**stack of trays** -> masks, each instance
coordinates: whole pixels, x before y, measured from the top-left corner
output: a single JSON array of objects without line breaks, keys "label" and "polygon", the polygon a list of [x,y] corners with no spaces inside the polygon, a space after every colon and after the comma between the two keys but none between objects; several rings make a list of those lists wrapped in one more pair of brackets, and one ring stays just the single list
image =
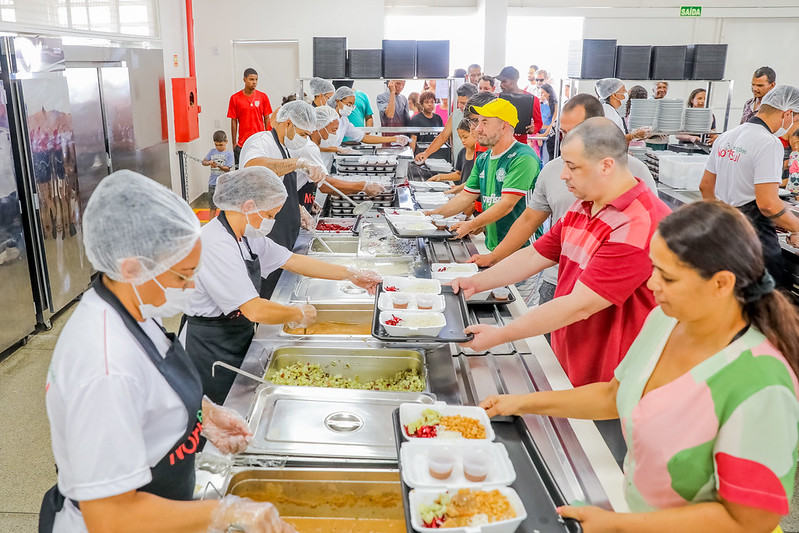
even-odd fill
[{"label": "stack of trays", "polygon": [[622,79],[634,80],[639,79],[647,79],[650,71],[651,51],[652,46],[626,46],[618,45],[616,49],[615,77]]},{"label": "stack of trays", "polygon": [[416,46],[416,77],[427,79],[447,78],[449,71],[450,41],[446,40],[432,40],[430,41],[417,41]]},{"label": "stack of trays", "polygon": [[389,79],[410,79],[415,77],[416,73],[417,48],[416,41],[410,40],[382,40],[382,67],[383,77]]},{"label": "stack of trays", "polygon": [[726,64],[727,48],[728,44],[697,44],[695,45],[688,45],[687,50],[685,68],[685,79],[704,80],[723,80]]},{"label": "stack of trays", "polygon": [[313,76],[329,79],[346,77],[347,49],[347,41],[346,37],[313,37]]},{"label": "stack of trays", "polygon": [[355,79],[376,79],[381,77],[382,73],[382,50],[378,49],[350,49],[348,52],[348,59],[347,63],[348,69],[348,77]]},{"label": "stack of trays", "polygon": [[570,42],[568,65],[568,76],[572,78],[595,79],[613,77],[615,73],[616,49],[616,39],[584,39]]},{"label": "stack of trays", "polygon": [[650,79],[655,80],[680,80],[685,79],[685,66],[687,50],[687,46],[682,45],[676,46],[652,46],[652,53]]},{"label": "stack of trays", "polygon": [[655,130],[664,133],[674,133],[680,131],[682,123],[683,103],[680,99],[665,99],[660,100]]},{"label": "stack of trays", "polygon": [[712,109],[708,108],[686,108],[684,112],[684,130],[693,133],[705,133],[710,131],[712,127]]},{"label": "stack of trays", "polygon": [[630,115],[627,127],[631,130],[643,127],[655,127],[659,107],[661,100],[649,99],[631,99]]},{"label": "stack of trays", "polygon": [[[444,523],[455,518],[446,515],[422,516],[422,507],[428,507],[444,494],[454,496],[461,490],[485,492],[496,491],[507,501],[511,510],[510,517],[494,521],[494,517],[488,516],[489,524],[464,526],[447,530],[458,531],[513,533],[528,516],[519,495],[509,486],[516,480],[516,473],[505,446],[494,442],[495,434],[484,410],[480,407],[447,405],[442,402],[437,402],[431,406],[402,403],[399,409],[399,421],[405,442],[400,446],[399,463],[403,482],[414,489],[407,495],[412,527],[422,533],[435,530],[427,520],[432,521],[436,518]],[[408,435],[407,426],[423,418],[425,409],[442,417],[461,417],[475,426],[484,428],[484,438],[466,438],[459,433],[449,430],[442,424],[431,426],[437,428],[436,437],[420,438]],[[474,513],[489,513],[490,510],[474,509]]]},{"label": "stack of trays", "polygon": [[643,162],[645,162],[646,153],[648,149],[646,146],[628,146],[628,154],[638,159]]}]

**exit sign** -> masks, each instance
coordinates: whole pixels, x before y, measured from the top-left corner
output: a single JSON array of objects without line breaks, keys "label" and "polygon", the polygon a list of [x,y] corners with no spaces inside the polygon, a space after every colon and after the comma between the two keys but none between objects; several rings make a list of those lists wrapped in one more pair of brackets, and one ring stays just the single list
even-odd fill
[{"label": "exit sign", "polygon": [[680,11],[680,17],[700,17],[702,13],[702,6],[681,6]]}]

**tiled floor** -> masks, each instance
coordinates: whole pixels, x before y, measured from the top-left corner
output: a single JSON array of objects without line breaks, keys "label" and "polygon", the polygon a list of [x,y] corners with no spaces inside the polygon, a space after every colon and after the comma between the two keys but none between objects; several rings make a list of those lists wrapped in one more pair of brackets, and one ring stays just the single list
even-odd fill
[{"label": "tiled floor", "polygon": [[[49,331],[43,331],[33,336],[26,346],[19,348],[0,363],[0,481],[0,533],[34,533],[37,528],[39,507],[43,493],[54,484],[56,479],[44,399],[44,388],[45,378],[51,355],[61,329],[74,308],[74,304],[53,319],[53,328]],[[785,533],[799,533],[799,490],[791,506],[794,512],[781,522]],[[171,331],[177,331],[178,318],[164,320],[165,327]]]}]

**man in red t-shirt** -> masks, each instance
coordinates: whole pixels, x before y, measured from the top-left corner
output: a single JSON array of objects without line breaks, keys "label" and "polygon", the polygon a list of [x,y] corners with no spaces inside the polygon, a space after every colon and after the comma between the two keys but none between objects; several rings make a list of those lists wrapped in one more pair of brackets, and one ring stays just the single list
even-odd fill
[{"label": "man in red t-shirt", "polygon": [[237,140],[234,149],[235,163],[238,167],[241,148],[246,140],[254,133],[270,130],[269,117],[273,111],[268,96],[264,93],[257,90],[258,74],[253,68],[247,68],[243,74],[244,89],[234,94],[230,97],[227,117],[231,119],[231,139]]},{"label": "man in red t-shirt", "polygon": [[476,334],[467,346],[479,352],[493,346],[551,332],[553,351],[574,386],[610,381],[618,364],[622,360],[656,302],[646,284],[653,269],[648,255],[650,239],[659,221],[671,211],[643,182],[633,176],[627,167],[627,143],[621,130],[611,121],[601,116],[587,120],[573,129],[562,142],[562,158],[565,164],[562,177],[577,199],[552,229],[530,247],[518,251],[493,267],[470,278],[458,278],[451,283],[455,291],[462,290],[467,298],[473,294],[520,281],[551,266],[559,265],[558,281],[554,299],[532,309],[522,317],[503,327],[483,325],[469,326],[466,331]]}]

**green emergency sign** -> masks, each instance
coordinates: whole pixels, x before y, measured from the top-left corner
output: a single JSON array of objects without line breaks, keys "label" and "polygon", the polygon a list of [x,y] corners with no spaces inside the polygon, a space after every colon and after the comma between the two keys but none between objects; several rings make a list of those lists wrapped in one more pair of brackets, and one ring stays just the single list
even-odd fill
[{"label": "green emergency sign", "polygon": [[702,13],[702,6],[680,6],[680,17],[700,17]]}]

